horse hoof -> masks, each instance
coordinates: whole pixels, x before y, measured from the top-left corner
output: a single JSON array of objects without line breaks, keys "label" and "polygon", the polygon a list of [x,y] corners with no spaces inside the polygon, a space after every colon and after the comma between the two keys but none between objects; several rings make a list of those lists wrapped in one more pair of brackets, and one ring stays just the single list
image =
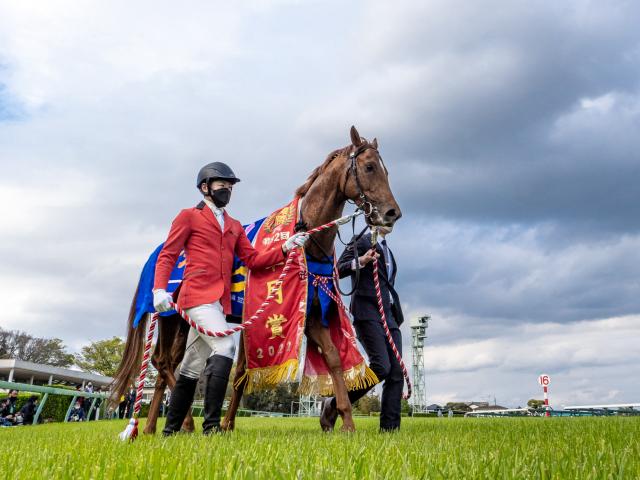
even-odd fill
[{"label": "horse hoof", "polygon": [[345,433],[354,433],[356,429],[355,430],[355,425],[351,424],[352,425],[344,424],[343,424],[340,430]]}]

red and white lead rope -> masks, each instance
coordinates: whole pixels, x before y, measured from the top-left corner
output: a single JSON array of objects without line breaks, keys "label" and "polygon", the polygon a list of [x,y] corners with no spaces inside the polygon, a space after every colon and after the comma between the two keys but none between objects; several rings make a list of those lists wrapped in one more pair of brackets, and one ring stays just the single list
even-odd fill
[{"label": "red and white lead rope", "polygon": [[152,318],[148,329],[139,377],[138,377],[136,398],[135,402],[133,415],[124,431],[120,433],[120,439],[124,441],[129,440],[134,441],[138,434],[139,415],[141,408],[144,386],[144,384],[151,356],[152,343],[159,314],[155,313]]},{"label": "red and white lead rope", "polygon": [[412,394],[412,386],[407,369],[397,348],[389,330],[384,309],[380,287],[378,271],[378,260],[374,256],[373,263],[374,283],[376,291],[379,312],[380,314],[380,322],[384,330],[390,346],[402,370],[407,386],[407,393],[402,395],[404,399],[409,399]]}]

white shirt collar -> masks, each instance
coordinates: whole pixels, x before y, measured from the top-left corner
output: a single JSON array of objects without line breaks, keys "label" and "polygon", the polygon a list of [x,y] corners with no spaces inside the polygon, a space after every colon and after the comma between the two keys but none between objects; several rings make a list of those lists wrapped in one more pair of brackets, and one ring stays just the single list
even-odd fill
[{"label": "white shirt collar", "polygon": [[214,203],[213,203],[209,198],[205,197],[203,199],[205,203],[212,211],[216,216],[220,216],[224,214],[224,208],[220,208],[216,207]]}]

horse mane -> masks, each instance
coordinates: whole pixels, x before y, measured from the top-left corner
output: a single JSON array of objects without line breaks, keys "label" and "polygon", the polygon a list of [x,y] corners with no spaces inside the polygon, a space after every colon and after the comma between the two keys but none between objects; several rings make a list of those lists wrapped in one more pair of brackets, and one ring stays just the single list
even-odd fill
[{"label": "horse mane", "polygon": [[348,152],[351,147],[352,146],[348,146],[335,150],[328,155],[323,164],[314,169],[303,185],[302,185],[296,189],[295,194],[296,197],[303,197],[307,193],[314,182],[328,167],[332,162],[336,158]]}]

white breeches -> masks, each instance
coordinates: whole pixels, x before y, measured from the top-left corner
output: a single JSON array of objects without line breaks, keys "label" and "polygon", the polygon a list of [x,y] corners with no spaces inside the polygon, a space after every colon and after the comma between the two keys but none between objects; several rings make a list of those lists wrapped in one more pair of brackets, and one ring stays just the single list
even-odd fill
[{"label": "white breeches", "polygon": [[[185,355],[179,373],[193,379],[199,378],[208,358],[213,355],[220,355],[233,359],[235,354],[235,342],[232,336],[222,337],[212,337],[201,334],[192,326],[188,335]],[[219,302],[211,304],[205,304],[187,309],[186,312],[192,320],[205,329],[213,331],[223,331],[229,328],[222,307]]]}]

